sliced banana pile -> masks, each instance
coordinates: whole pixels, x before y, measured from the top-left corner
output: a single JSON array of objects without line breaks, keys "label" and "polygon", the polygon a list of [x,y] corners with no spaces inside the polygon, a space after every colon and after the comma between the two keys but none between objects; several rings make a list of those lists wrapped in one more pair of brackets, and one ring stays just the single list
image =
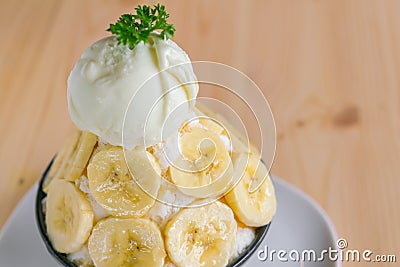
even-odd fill
[{"label": "sliced banana pile", "polygon": [[[142,217],[154,203],[160,185],[159,170],[153,156],[144,150],[123,151],[120,147],[105,146],[100,149],[95,149],[98,137],[88,132],[76,131],[67,141],[57,156],[44,182],[44,190],[48,193],[46,201],[46,219],[47,231],[54,248],[58,251],[64,253],[71,253],[79,251],[82,247],[88,244],[90,255],[96,266],[162,266],[166,255],[163,245],[163,240],[158,226],[149,220],[128,218],[129,219],[116,219],[111,216],[98,222],[95,228],[93,228],[94,220],[93,208],[85,194],[75,185],[74,181],[83,175],[88,175],[90,193],[101,206],[111,215],[118,217]],[[114,255],[114,259],[106,260],[101,256],[104,251],[99,251],[104,247],[96,247],[101,241],[109,245],[109,255]],[[121,251],[126,251],[126,261],[120,256]],[[111,249],[118,242],[120,250]],[[129,233],[126,238],[121,236],[121,234]],[[121,259],[120,264],[116,265],[117,259]]]},{"label": "sliced banana pile", "polygon": [[[238,223],[243,223],[249,226],[260,226],[269,223],[276,210],[276,202],[273,186],[269,178],[267,168],[261,163],[257,152],[243,149],[239,151],[230,149],[231,142],[238,142],[239,138],[224,140],[228,135],[224,128],[210,120],[199,120],[198,124],[185,128],[180,137],[179,144],[182,157],[173,162],[166,173],[162,174],[156,157],[145,149],[122,150],[124,148],[108,145],[99,147],[97,137],[91,133],[78,131],[68,140],[56,158],[45,181],[44,190],[48,193],[46,203],[46,222],[48,235],[55,249],[63,253],[74,253],[87,246],[91,260],[96,267],[133,266],[163,266],[168,263],[178,267],[194,266],[226,266],[234,253]],[[199,202],[191,203],[199,207],[186,207],[175,210],[164,227],[151,220],[149,214],[156,201],[161,185],[162,176],[179,189],[180,194],[201,199],[226,195],[220,200],[201,206]],[[109,215],[105,218],[95,221],[94,210],[89,198],[104,209]],[[75,182],[80,176],[87,177],[90,192],[83,193]]]}]

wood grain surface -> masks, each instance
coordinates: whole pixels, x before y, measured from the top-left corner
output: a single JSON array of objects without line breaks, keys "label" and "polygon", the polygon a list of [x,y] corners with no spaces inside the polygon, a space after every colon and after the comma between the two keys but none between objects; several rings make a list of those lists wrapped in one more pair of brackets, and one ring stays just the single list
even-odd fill
[{"label": "wood grain surface", "polygon": [[[210,60],[224,63],[239,69],[250,76],[262,89],[269,101],[276,120],[278,139],[276,157],[272,172],[310,194],[330,215],[340,237],[348,239],[349,249],[372,249],[375,253],[396,254],[400,261],[400,81],[400,1],[322,0],[293,1],[174,0],[164,2],[177,29],[174,40],[195,60]],[[73,0],[69,1],[43,0],[0,0],[0,27],[1,31],[0,54],[0,171],[0,226],[3,225],[15,206],[28,189],[37,181],[48,162],[60,147],[72,128],[67,109],[66,82],[70,71],[85,48],[98,39],[108,35],[105,30],[109,23],[114,22],[122,12],[131,12],[137,3],[156,3],[121,0],[115,1]],[[364,263],[348,263],[344,266],[368,266]],[[381,266],[397,266],[386,263]]]}]

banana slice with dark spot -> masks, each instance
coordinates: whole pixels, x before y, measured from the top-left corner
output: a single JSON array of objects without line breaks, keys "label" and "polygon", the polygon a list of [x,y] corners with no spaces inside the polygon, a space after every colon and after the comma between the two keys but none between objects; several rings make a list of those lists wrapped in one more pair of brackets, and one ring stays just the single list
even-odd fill
[{"label": "banana slice with dark spot", "polygon": [[160,171],[155,161],[154,157],[143,149],[127,150],[124,151],[121,147],[113,147],[103,149],[94,155],[88,166],[87,171],[89,182],[89,188],[96,201],[109,213],[115,216],[122,217],[141,217],[153,206],[161,183]]},{"label": "banana slice with dark spot", "polygon": [[136,218],[114,218],[110,217],[99,221],[93,229],[91,237],[89,239],[88,246],[89,252],[96,267],[129,267],[133,266],[140,267],[163,267],[166,254],[164,247],[164,243],[159,229],[155,223],[148,219]]},{"label": "banana slice with dark spot", "polygon": [[165,229],[166,246],[169,257],[178,267],[188,267],[186,266],[196,267],[207,266],[212,267],[222,267],[226,266],[234,250],[236,240],[237,226],[232,210],[226,205],[218,201],[211,204],[194,208],[185,208],[178,212],[173,219],[169,221]]}]

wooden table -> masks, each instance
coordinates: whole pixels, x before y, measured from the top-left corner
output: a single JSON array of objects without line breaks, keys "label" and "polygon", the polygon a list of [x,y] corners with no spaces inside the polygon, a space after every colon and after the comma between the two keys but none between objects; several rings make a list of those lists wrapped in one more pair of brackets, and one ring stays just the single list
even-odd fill
[{"label": "wooden table", "polygon": [[[370,249],[377,253],[396,254],[400,262],[400,178],[400,15],[400,1],[310,1],[199,1],[175,0],[166,4],[177,30],[175,40],[188,52],[193,60],[211,60],[234,66],[250,76],[263,90],[270,103],[276,119],[278,142],[273,172],[306,192],[321,204],[336,225],[339,236],[346,238],[351,249]],[[109,34],[104,30],[123,13],[132,11],[136,1],[110,1],[0,0],[0,23],[2,38],[0,45],[0,148],[0,204],[0,227],[4,223],[17,203],[28,189],[35,183],[53,155],[60,147],[72,128],[67,109],[66,92],[66,81],[71,69],[85,48],[96,40]],[[349,264],[345,266],[364,266],[365,263]]]}]

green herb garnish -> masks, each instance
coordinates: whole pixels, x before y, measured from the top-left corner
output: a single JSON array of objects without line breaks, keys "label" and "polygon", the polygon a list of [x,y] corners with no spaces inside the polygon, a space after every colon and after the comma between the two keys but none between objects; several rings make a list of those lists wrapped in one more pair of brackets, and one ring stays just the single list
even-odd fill
[{"label": "green herb garnish", "polygon": [[167,23],[167,19],[170,15],[166,11],[164,5],[157,4],[152,8],[146,5],[135,7],[136,14],[122,14],[115,24],[111,24],[107,30],[113,34],[117,35],[117,39],[119,44],[129,45],[130,49],[133,49],[136,45],[142,41],[147,44],[149,36],[152,32],[161,31],[158,36],[162,39],[167,39],[173,36],[176,28],[171,24]]}]

